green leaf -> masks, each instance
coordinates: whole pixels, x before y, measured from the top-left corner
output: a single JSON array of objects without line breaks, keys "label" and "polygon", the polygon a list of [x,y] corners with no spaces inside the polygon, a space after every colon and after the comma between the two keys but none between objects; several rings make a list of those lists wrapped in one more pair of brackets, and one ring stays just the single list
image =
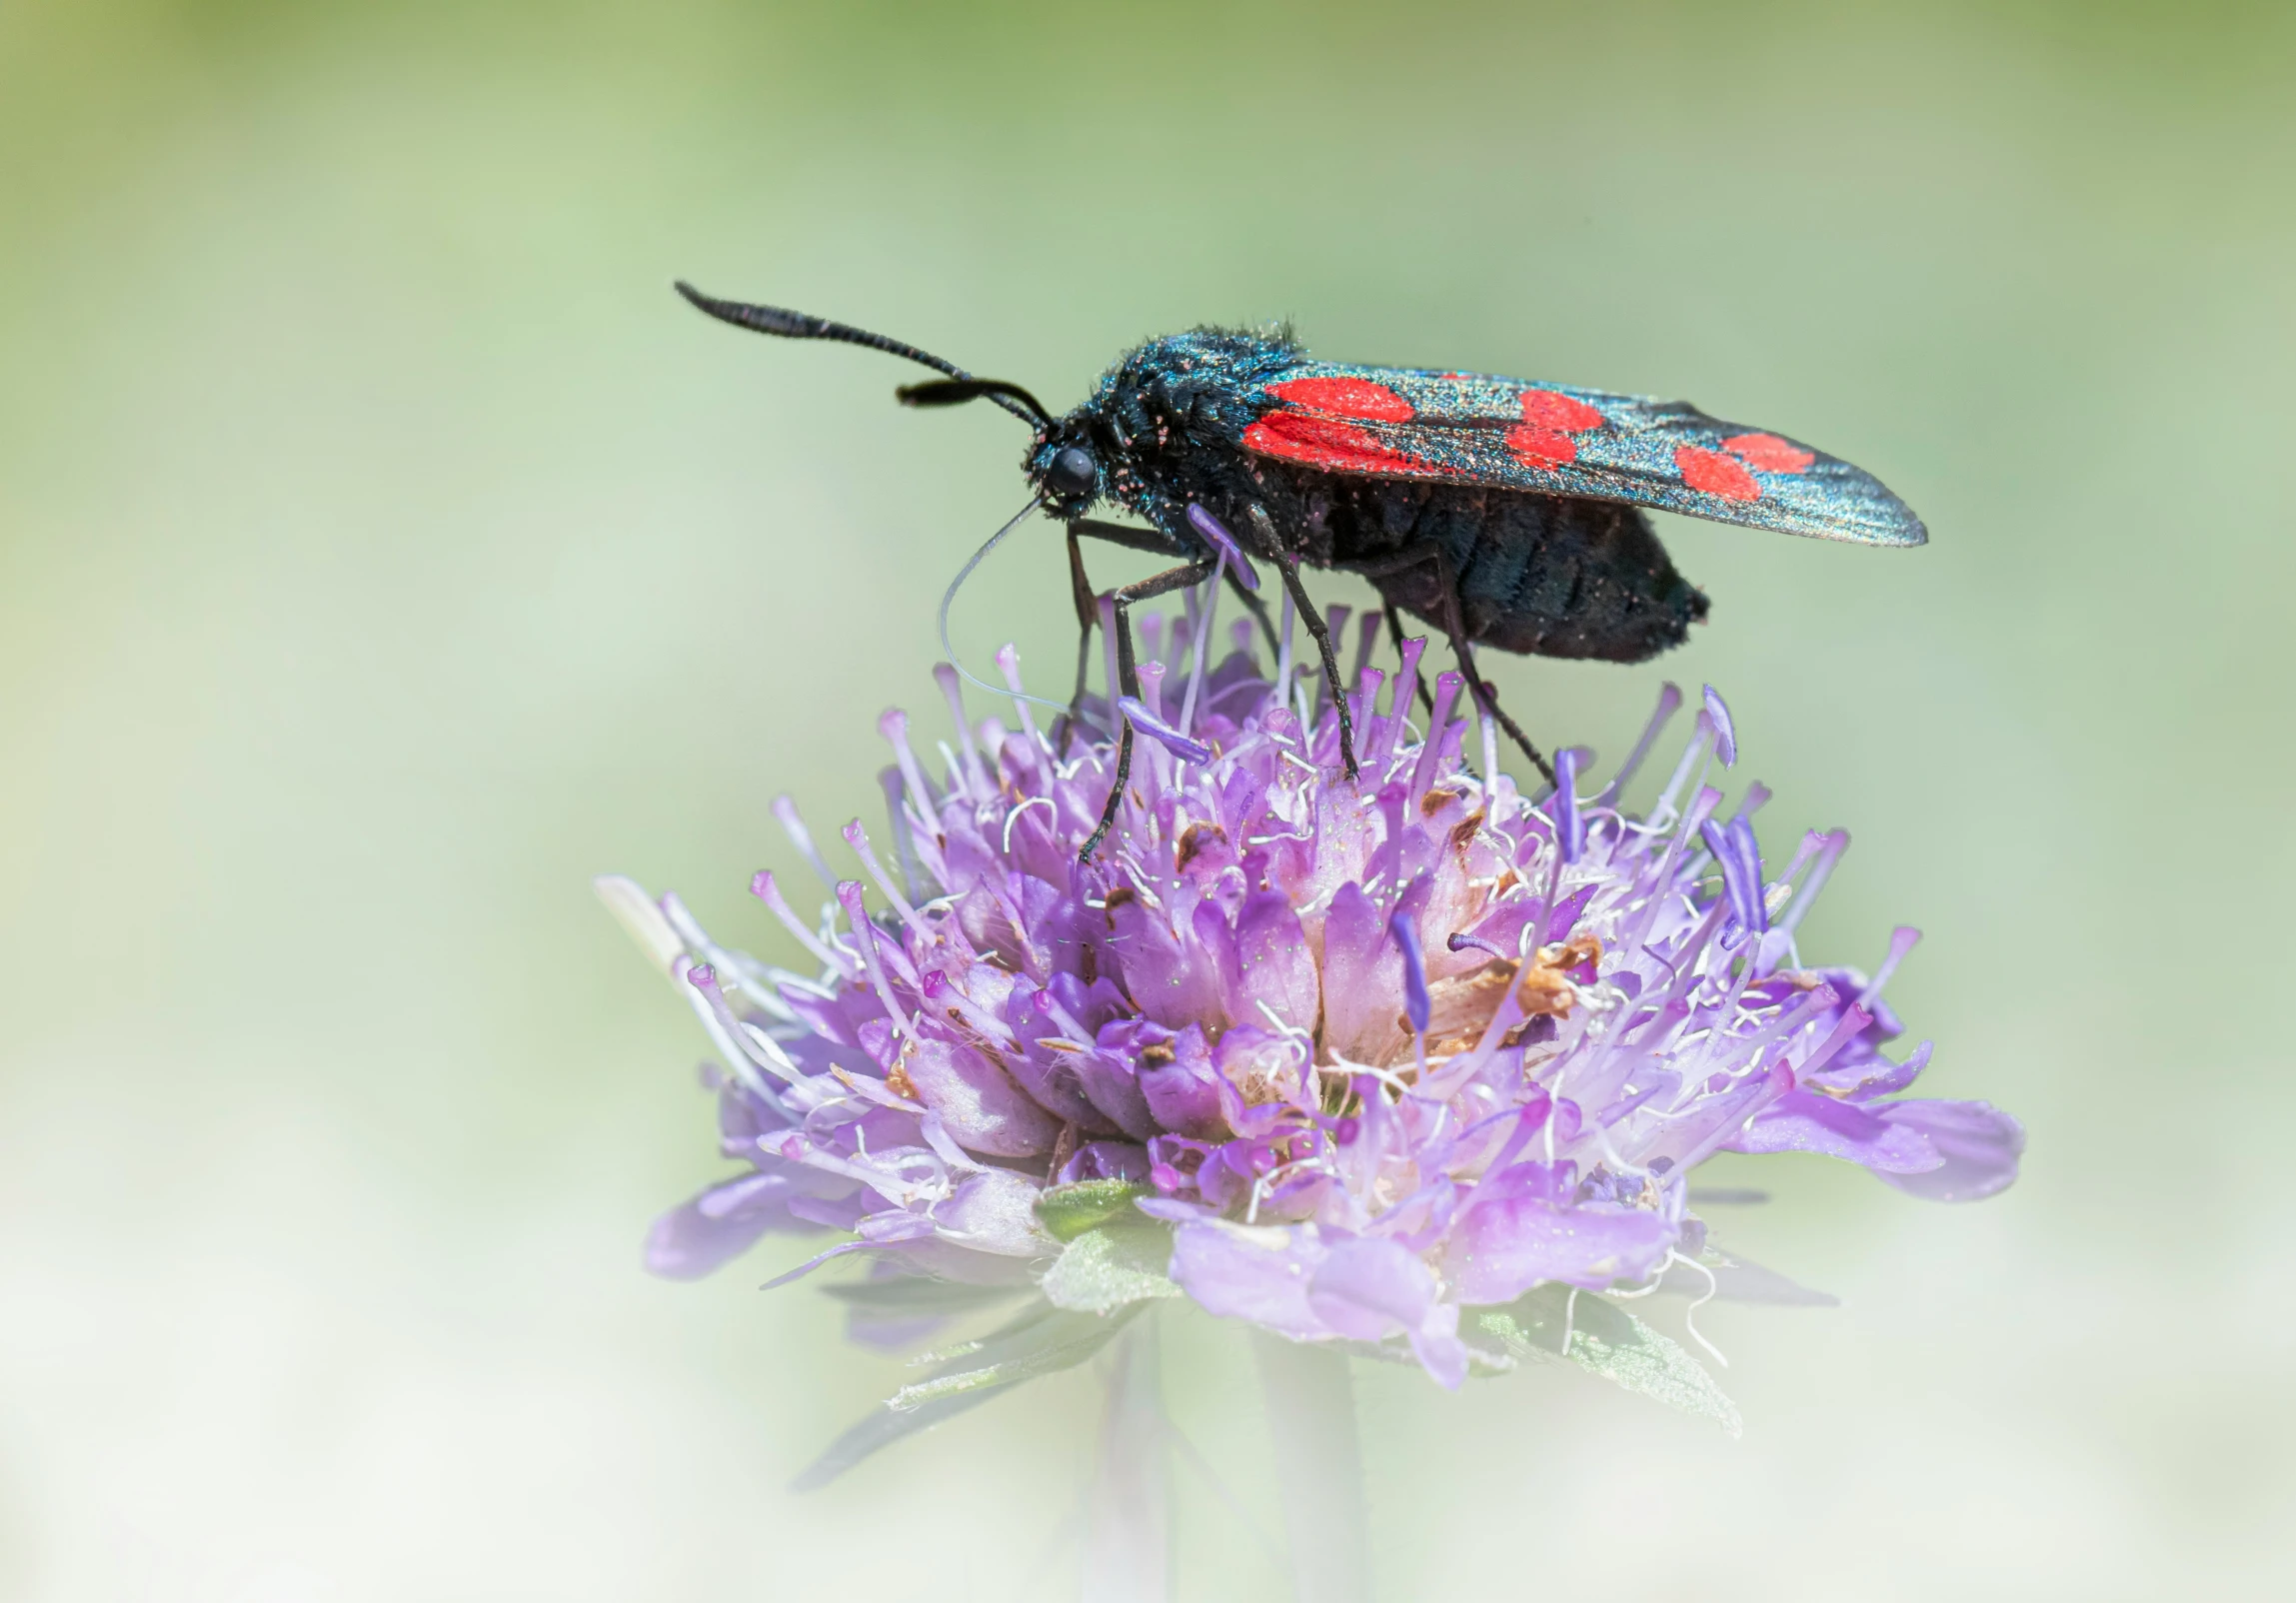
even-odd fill
[{"label": "green leaf", "polygon": [[1058,1308],[1104,1315],[1142,1300],[1179,1296],[1181,1289],[1166,1276],[1172,1241],[1168,1230],[1145,1224],[1106,1225],[1075,1237],[1044,1277],[1041,1287],[1046,1295]]},{"label": "green leaf", "polygon": [[1081,1364],[1106,1343],[1137,1306],[1114,1318],[1057,1310],[1048,1303],[1035,1305],[1014,1321],[979,1342],[964,1344],[947,1365],[925,1380],[901,1388],[885,1404],[891,1410],[908,1411],[947,1396],[1031,1379]]},{"label": "green leaf", "polygon": [[824,1292],[864,1312],[886,1317],[952,1315],[977,1310],[1030,1293],[1034,1289],[1026,1283],[978,1284],[945,1280],[926,1275],[908,1274],[824,1285]]},{"label": "green leaf", "polygon": [[1577,1291],[1574,1305],[1569,1287],[1548,1283],[1504,1308],[1485,1311],[1475,1317],[1481,1330],[1497,1338],[1512,1355],[1566,1359],[1618,1385],[1685,1412],[1714,1420],[1734,1438],[1742,1432],[1741,1416],[1701,1363],[1676,1343],[1608,1300],[1592,1292]]},{"label": "green leaf", "polygon": [[839,1436],[828,1449],[792,1482],[792,1491],[810,1491],[824,1486],[882,1448],[976,1406],[996,1395],[998,1387],[955,1395],[907,1412],[897,1412],[883,1404]]},{"label": "green leaf", "polygon": [[1034,1206],[1038,1217],[1049,1233],[1062,1242],[1070,1241],[1121,1215],[1133,1213],[1133,1200],[1148,1193],[1148,1187],[1123,1179],[1097,1179],[1050,1187],[1040,1192]]},{"label": "green leaf", "polygon": [[984,1340],[962,1344],[934,1376],[905,1387],[840,1436],[794,1483],[794,1491],[821,1487],[882,1448],[936,1424],[1030,1380],[1084,1363],[1107,1344],[1142,1306],[1136,1303],[1109,1317],[1062,1311],[1040,1300]]}]

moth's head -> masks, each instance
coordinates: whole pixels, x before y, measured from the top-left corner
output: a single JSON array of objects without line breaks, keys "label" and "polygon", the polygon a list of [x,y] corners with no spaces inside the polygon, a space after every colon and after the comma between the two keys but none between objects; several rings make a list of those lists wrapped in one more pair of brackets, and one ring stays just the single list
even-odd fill
[{"label": "moth's head", "polygon": [[1047,514],[1059,521],[1083,518],[1104,495],[1104,465],[1084,409],[1042,426],[1026,463],[1026,475],[1040,496]]},{"label": "moth's head", "polygon": [[1089,407],[1057,420],[1025,387],[1010,381],[979,378],[930,353],[882,335],[786,309],[720,300],[680,282],[677,290],[698,309],[725,323],[785,338],[836,341],[884,351],[934,369],[945,377],[900,387],[895,394],[906,406],[943,407],[987,399],[1033,427],[1035,437],[1026,471],[1046,510],[1058,519],[1081,518],[1103,494],[1103,468],[1092,438]]},{"label": "moth's head", "polygon": [[900,388],[896,395],[911,406],[944,406],[982,398],[996,400],[1035,426],[1033,442],[1024,469],[1046,512],[1058,520],[1082,518],[1103,495],[1102,465],[1093,436],[1091,410],[1088,406],[1057,420],[1021,386],[1004,381],[969,378],[932,381]]}]

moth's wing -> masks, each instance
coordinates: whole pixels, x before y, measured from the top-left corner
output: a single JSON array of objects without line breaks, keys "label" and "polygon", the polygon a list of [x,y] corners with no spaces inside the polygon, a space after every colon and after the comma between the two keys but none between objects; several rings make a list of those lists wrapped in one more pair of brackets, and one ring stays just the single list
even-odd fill
[{"label": "moth's wing", "polygon": [[1905,546],[1925,543],[1926,529],[1905,504],[1863,470],[1777,435],[1717,420],[1681,403],[1489,376],[1302,362],[1267,380],[1252,400],[1261,407],[1238,441],[1249,452],[1339,474],[1466,483],[1659,508],[1713,521],[1869,545]]}]

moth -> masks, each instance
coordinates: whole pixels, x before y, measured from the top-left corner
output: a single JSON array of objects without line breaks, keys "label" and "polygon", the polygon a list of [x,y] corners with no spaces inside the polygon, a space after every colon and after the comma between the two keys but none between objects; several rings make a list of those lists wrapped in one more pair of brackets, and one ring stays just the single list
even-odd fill
[{"label": "moth", "polygon": [[[1119,359],[1083,404],[1057,417],[1020,384],[977,377],[930,353],[875,333],[789,310],[716,299],[680,282],[677,289],[702,312],[736,326],[782,337],[845,342],[898,355],[945,375],[896,391],[907,405],[940,406],[989,399],[1032,428],[1024,468],[1038,509],[1066,526],[1080,638],[1077,703],[1081,703],[1097,604],[1080,543],[1093,539],[1171,558],[1173,568],[1111,592],[1122,694],[1138,697],[1129,608],[1223,573],[1265,626],[1250,557],[1272,564],[1318,649],[1349,778],[1357,767],[1334,647],[1297,574],[1302,565],[1361,575],[1383,596],[1390,631],[1407,612],[1444,635],[1470,693],[1549,781],[1553,771],[1477,670],[1473,648],[1635,664],[1679,644],[1708,611],[1707,597],[1678,573],[1642,510],[1651,507],[1727,524],[1880,547],[1921,546],[1927,531],[1906,505],[1864,470],[1777,434],[1717,420],[1684,403],[1472,373],[1314,362],[1287,331],[1202,329],[1150,339]],[[1135,728],[1125,721],[1115,787],[1088,861],[1114,818],[1129,776]],[[1146,529],[1094,517],[1104,506],[1134,514]]]}]

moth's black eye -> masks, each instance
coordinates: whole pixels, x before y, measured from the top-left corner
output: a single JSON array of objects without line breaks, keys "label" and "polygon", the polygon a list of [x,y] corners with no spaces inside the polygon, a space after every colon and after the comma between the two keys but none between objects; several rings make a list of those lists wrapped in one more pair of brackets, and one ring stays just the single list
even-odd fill
[{"label": "moth's black eye", "polygon": [[1059,495],[1075,497],[1091,493],[1097,487],[1098,469],[1095,460],[1088,452],[1076,447],[1066,447],[1057,453],[1046,473],[1047,486]]}]

